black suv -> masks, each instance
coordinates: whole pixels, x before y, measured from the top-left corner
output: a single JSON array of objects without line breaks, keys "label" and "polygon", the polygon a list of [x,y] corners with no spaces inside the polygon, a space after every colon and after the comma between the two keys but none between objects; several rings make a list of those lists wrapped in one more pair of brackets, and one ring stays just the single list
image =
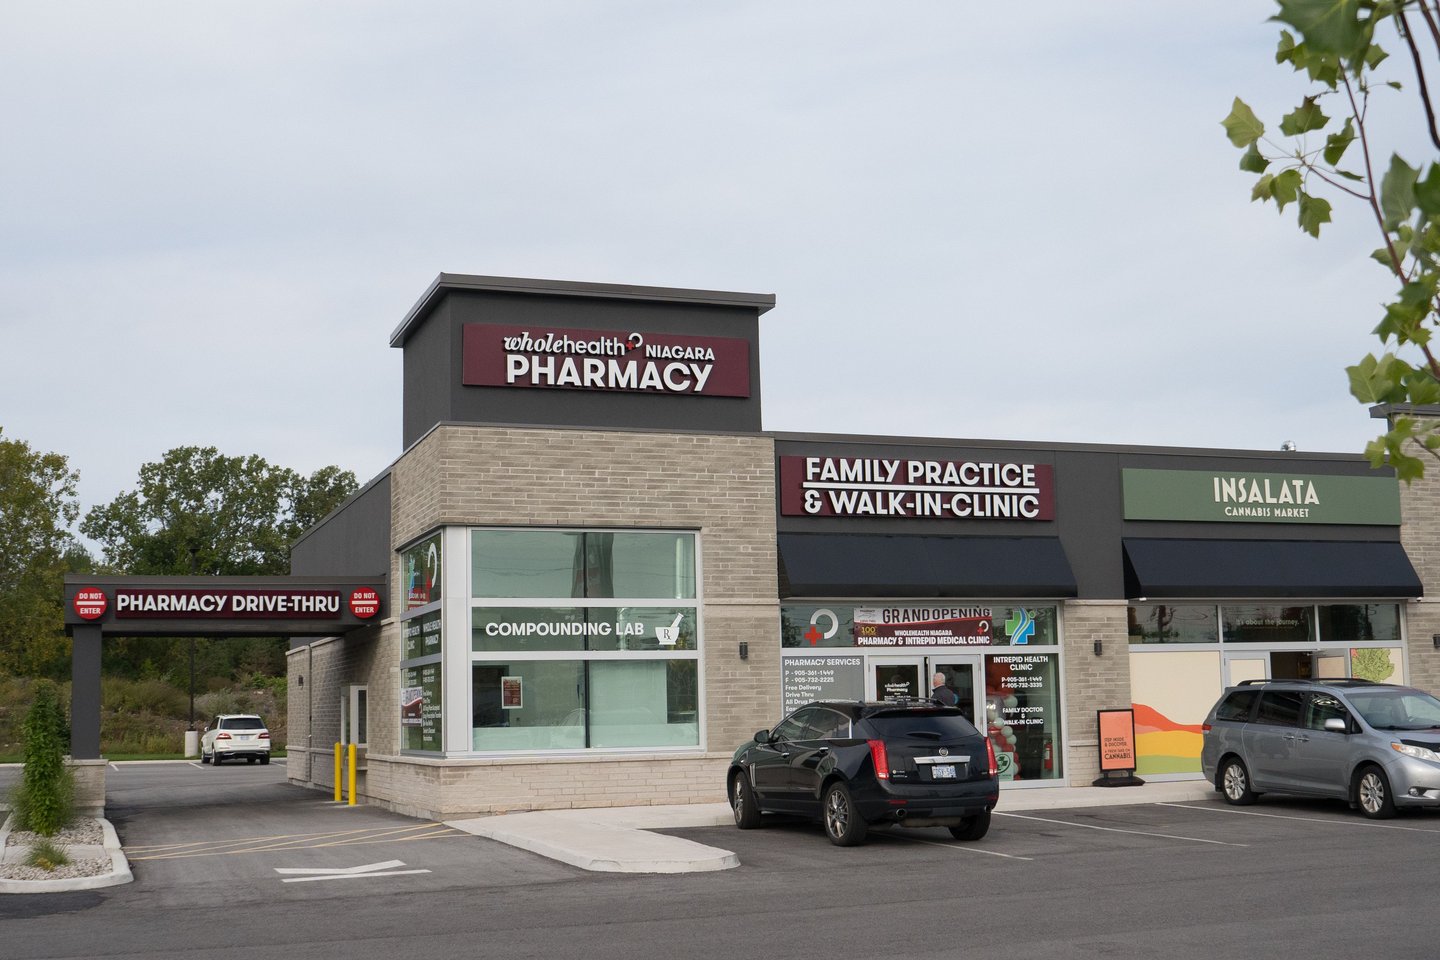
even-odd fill
[{"label": "black suv", "polygon": [[765,812],[797,814],[821,819],[831,842],[844,847],[863,843],[870,825],[893,824],[909,827],[947,827],[957,840],[978,840],[986,834],[998,796],[997,764],[992,745],[965,717],[960,709],[924,699],[879,702],[825,701],[803,705],[770,730],[762,730],[735,752],[728,773],[727,788],[737,827],[747,830],[759,826]]}]

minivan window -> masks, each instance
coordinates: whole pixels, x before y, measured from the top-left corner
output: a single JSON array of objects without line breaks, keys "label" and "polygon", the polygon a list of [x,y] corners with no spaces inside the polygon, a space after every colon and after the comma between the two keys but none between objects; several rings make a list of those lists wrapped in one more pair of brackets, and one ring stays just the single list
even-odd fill
[{"label": "minivan window", "polygon": [[1362,693],[1358,691],[1350,694],[1350,701],[1370,726],[1380,730],[1427,729],[1440,727],[1440,703],[1435,697],[1416,691],[1378,691]]},{"label": "minivan window", "polygon": [[1265,691],[1261,697],[1256,722],[1260,723],[1290,726],[1298,725],[1301,709],[1301,694],[1297,691]]},{"label": "minivan window", "polygon": [[1326,720],[1339,718],[1349,724],[1349,713],[1335,696],[1328,693],[1312,691],[1304,693],[1302,726],[1310,730],[1323,731]]},{"label": "minivan window", "polygon": [[1216,711],[1216,720],[1241,721],[1248,720],[1259,691],[1251,689],[1236,691],[1225,698]]}]

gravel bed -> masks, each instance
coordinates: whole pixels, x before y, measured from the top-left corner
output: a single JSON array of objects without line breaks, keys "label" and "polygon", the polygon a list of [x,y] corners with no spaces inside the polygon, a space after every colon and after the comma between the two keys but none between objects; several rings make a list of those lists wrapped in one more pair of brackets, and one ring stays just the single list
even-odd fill
[{"label": "gravel bed", "polygon": [[[22,863],[0,863],[0,880],[57,880],[96,876],[111,872],[112,863],[109,857],[74,860],[70,863],[52,870],[28,866]],[[93,818],[79,817],[48,840],[62,847],[80,844],[89,845],[101,845],[104,841],[104,833],[99,821]],[[6,847],[29,846],[44,838],[35,833],[16,831],[6,837]]]}]

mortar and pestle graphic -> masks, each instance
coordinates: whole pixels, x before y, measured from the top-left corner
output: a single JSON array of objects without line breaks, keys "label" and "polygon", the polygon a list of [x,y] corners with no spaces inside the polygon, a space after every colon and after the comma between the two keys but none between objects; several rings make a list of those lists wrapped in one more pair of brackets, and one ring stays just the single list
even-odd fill
[{"label": "mortar and pestle graphic", "polygon": [[678,612],[670,627],[656,627],[656,634],[659,644],[663,646],[674,646],[678,641],[680,629],[684,614]]}]

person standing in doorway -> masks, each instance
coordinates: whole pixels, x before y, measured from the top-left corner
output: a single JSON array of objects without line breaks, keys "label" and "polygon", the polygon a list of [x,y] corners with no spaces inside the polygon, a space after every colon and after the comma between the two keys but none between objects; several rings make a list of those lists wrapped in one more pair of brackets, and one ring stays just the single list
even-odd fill
[{"label": "person standing in doorway", "polygon": [[944,673],[936,671],[933,678],[931,698],[939,702],[943,705],[954,706],[958,704],[958,695],[947,686],[947,681]]}]

